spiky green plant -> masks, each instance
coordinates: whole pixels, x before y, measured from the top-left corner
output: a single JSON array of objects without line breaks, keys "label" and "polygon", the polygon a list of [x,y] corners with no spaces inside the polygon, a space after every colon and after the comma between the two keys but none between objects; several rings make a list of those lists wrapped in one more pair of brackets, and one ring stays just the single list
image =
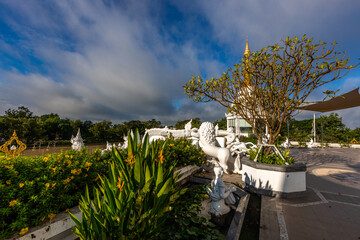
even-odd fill
[{"label": "spiky green plant", "polygon": [[174,175],[175,162],[167,168],[164,168],[164,158],[162,152],[166,143],[159,144],[156,141],[150,144],[146,134],[142,144],[137,142],[138,136],[137,130],[133,139],[128,133],[128,143],[127,156],[125,159],[116,148],[113,148],[113,160],[110,165],[108,177],[100,178],[100,183],[98,188],[94,188],[94,200],[91,200],[88,189],[86,189],[85,196],[82,196],[79,207],[82,212],[82,220],[78,220],[74,215],[70,215],[76,225],[72,231],[80,238],[88,240],[95,239],[149,239],[156,238],[160,230],[164,225],[166,219],[171,209],[170,204],[174,202],[180,195],[180,190],[176,185],[176,181],[179,175]]}]

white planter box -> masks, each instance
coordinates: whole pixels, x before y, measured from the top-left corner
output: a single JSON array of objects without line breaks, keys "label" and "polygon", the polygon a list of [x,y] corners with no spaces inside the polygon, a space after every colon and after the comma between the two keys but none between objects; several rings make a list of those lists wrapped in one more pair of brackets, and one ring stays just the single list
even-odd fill
[{"label": "white planter box", "polygon": [[255,162],[246,159],[242,159],[242,181],[246,183],[246,187],[251,191],[261,194],[273,196],[277,196],[286,198],[295,197],[301,196],[306,190],[306,167],[304,164],[286,165],[283,166],[266,164]]}]

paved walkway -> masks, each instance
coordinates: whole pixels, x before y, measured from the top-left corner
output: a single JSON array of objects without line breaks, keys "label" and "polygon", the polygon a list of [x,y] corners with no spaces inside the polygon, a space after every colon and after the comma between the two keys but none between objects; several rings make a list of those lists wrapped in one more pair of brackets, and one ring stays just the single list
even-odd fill
[{"label": "paved walkway", "polygon": [[296,162],[303,162],[308,166],[307,173],[307,190],[304,197],[293,199],[282,199],[266,197],[262,197],[261,210],[260,235],[260,239],[278,239],[303,240],[322,239],[326,240],[337,239],[360,239],[360,149],[292,149],[291,154],[295,159]]}]

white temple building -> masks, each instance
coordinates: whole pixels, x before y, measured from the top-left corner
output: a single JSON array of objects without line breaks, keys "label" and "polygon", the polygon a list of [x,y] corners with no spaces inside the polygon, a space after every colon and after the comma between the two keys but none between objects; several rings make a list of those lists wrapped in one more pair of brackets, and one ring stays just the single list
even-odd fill
[{"label": "white temple building", "polygon": [[[227,120],[227,129],[230,129],[228,128],[233,127],[237,136],[244,136],[248,137],[250,133],[254,133],[253,132],[251,125],[242,118],[239,116],[232,113],[225,113],[225,116]],[[248,38],[246,41],[246,45],[244,53],[244,56],[250,53],[250,51],[248,43]]]}]

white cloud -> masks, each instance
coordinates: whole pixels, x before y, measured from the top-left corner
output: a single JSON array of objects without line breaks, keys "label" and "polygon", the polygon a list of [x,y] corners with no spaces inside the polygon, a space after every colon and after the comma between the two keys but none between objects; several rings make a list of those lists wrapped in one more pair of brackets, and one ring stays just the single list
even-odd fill
[{"label": "white cloud", "polygon": [[[77,1],[73,2],[65,1],[54,2],[52,7],[43,7],[42,2],[34,1],[28,5],[18,5],[16,1],[8,3],[12,9],[16,10],[26,24],[13,20],[9,21],[14,29],[26,39],[26,47],[31,49],[35,57],[45,63],[48,74],[34,73],[9,72],[3,71],[0,78],[7,80],[1,83],[1,92],[12,105],[25,105],[40,113],[55,112],[71,118],[109,119],[122,120],[158,117],[162,119],[169,119],[168,115],[173,115],[172,119],[179,118],[174,102],[185,97],[182,87],[193,74],[199,73],[202,65],[198,59],[197,52],[190,40],[182,44],[176,44],[166,41],[167,36],[162,35],[150,16],[146,4],[137,5],[131,4],[121,8],[106,5],[98,1]],[[206,59],[206,71],[213,69],[219,69],[219,64],[216,60]],[[57,13],[52,16],[54,8]]]},{"label": "white cloud", "polygon": [[[11,45],[0,36],[0,51],[11,55],[24,65],[24,69],[0,70],[0,78],[1,112],[12,106],[26,105],[39,114],[56,112],[65,117],[98,120],[107,119],[116,120],[145,119],[156,118],[166,122],[198,117],[204,120],[222,119],[225,109],[216,104],[195,104],[184,95],[182,87],[193,75],[218,76],[230,66],[240,59],[244,49],[245,36],[249,36],[251,50],[257,50],[267,45],[275,43],[288,35],[301,35],[305,33],[319,40],[344,40],[340,50],[355,40],[348,40],[349,36],[359,37],[358,27],[360,23],[358,13],[360,3],[347,0],[342,2],[321,0],[315,1],[271,1],[249,0],[241,1],[229,0],[219,1],[171,2],[184,18],[173,24],[163,19],[161,2],[131,1],[105,3],[97,0],[57,1],[49,3],[35,0],[21,1],[15,0],[0,3],[4,7],[0,18],[18,35],[13,40],[17,45]],[[308,100],[322,100],[322,89],[313,94]],[[359,83],[359,78],[350,77],[345,82],[344,89],[355,82]],[[30,58],[37,59],[40,63],[32,67]],[[228,52],[214,50],[213,46],[228,50]],[[352,19],[352,28],[345,20]],[[217,56],[218,52],[225,56]]]}]

